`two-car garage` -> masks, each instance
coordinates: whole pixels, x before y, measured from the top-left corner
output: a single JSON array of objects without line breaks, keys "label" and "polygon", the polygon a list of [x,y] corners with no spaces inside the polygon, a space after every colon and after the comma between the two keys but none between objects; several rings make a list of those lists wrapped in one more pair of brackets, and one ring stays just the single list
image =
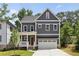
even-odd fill
[{"label": "two-car garage", "polygon": [[57,47],[57,39],[55,38],[38,38],[38,49],[56,49]]}]

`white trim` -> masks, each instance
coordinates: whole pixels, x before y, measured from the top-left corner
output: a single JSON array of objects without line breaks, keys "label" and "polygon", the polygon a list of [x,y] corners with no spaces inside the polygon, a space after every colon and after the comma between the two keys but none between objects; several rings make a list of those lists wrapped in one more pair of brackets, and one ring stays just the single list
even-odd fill
[{"label": "white trim", "polygon": [[[38,22],[38,28],[42,28],[42,24],[41,23],[39,24]],[[40,24],[41,27],[39,27]]]},{"label": "white trim", "polygon": [[60,21],[59,23],[59,49],[61,46],[60,42],[61,44],[60,39]]},{"label": "white trim", "polygon": [[0,31],[2,28],[2,24],[0,24]]},{"label": "white trim", "polygon": [[28,22],[25,21],[20,23],[35,23],[35,21],[26,21]]},{"label": "white trim", "polygon": [[[23,32],[27,32],[28,30],[28,26],[27,25],[23,25]],[[24,30],[24,26],[26,26],[26,31]]]},{"label": "white trim", "polygon": [[0,41],[1,43],[2,41],[2,35],[0,35],[1,40]]},{"label": "white trim", "polygon": [[[50,24],[45,24],[45,31],[50,31]],[[49,29],[47,29],[47,25],[49,25]]]},{"label": "white trim", "polygon": [[39,21],[58,21],[59,23],[59,20],[36,20]]},{"label": "white trim", "polygon": [[28,34],[27,36],[27,51],[28,49],[29,44],[28,39]]},{"label": "white trim", "polygon": [[22,22],[21,24],[21,33],[22,31]]},{"label": "white trim", "polygon": [[[30,25],[30,32],[33,32],[34,30],[34,25]],[[33,31],[31,31],[31,27],[33,26]]]},{"label": "white trim", "polygon": [[60,35],[58,34],[36,34],[39,35]]},{"label": "white trim", "polygon": [[[53,31],[57,31],[58,29],[58,24],[56,24],[54,22],[53,26]],[[56,25],[56,30],[54,27]]]},{"label": "white trim", "polygon": [[50,17],[50,16],[49,12],[46,12],[46,19],[49,19]]}]

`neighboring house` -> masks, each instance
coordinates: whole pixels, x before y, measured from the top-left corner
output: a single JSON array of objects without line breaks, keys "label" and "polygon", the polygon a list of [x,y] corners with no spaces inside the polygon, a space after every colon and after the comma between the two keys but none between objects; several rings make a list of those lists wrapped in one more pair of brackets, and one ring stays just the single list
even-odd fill
[{"label": "neighboring house", "polygon": [[21,21],[21,27],[20,38],[20,42],[19,47],[27,47],[27,49],[32,48],[38,47],[38,49],[51,49],[56,48],[60,46],[60,20],[48,9],[47,9],[39,16],[25,16]]},{"label": "neighboring house", "polygon": [[0,49],[6,48],[9,42],[10,42],[11,32],[12,28],[14,28],[14,26],[9,20],[8,22],[5,20],[0,20]]}]

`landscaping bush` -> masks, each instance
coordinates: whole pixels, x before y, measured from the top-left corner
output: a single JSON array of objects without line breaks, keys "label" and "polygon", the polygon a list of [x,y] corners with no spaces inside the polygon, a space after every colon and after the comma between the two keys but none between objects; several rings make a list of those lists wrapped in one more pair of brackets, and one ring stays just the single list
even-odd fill
[{"label": "landscaping bush", "polygon": [[68,48],[73,51],[75,51],[75,45],[74,44],[71,44],[67,45],[67,47]]},{"label": "landscaping bush", "polygon": [[75,50],[79,51],[79,45],[76,45],[75,48]]}]

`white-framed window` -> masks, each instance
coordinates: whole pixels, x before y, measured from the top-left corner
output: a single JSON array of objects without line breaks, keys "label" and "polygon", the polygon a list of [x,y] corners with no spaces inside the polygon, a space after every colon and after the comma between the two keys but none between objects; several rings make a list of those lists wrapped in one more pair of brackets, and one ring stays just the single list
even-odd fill
[{"label": "white-framed window", "polygon": [[46,19],[49,19],[50,17],[50,16],[49,12],[46,12]]},{"label": "white-framed window", "polygon": [[58,29],[58,24],[53,24],[53,31],[57,31]]},{"label": "white-framed window", "polygon": [[23,25],[23,30],[24,32],[27,31],[27,25]]},{"label": "white-framed window", "polygon": [[38,24],[38,28],[42,28],[42,24]]},{"label": "white-framed window", "polygon": [[34,31],[34,25],[30,25],[30,31]]},{"label": "white-framed window", "polygon": [[2,40],[2,36],[0,34],[0,43]]},{"label": "white-framed window", "polygon": [[25,35],[22,36],[22,41],[27,41],[27,36]]},{"label": "white-framed window", "polygon": [[0,30],[1,28],[1,23],[0,25]]},{"label": "white-framed window", "polygon": [[50,31],[50,24],[45,24],[45,31]]}]

